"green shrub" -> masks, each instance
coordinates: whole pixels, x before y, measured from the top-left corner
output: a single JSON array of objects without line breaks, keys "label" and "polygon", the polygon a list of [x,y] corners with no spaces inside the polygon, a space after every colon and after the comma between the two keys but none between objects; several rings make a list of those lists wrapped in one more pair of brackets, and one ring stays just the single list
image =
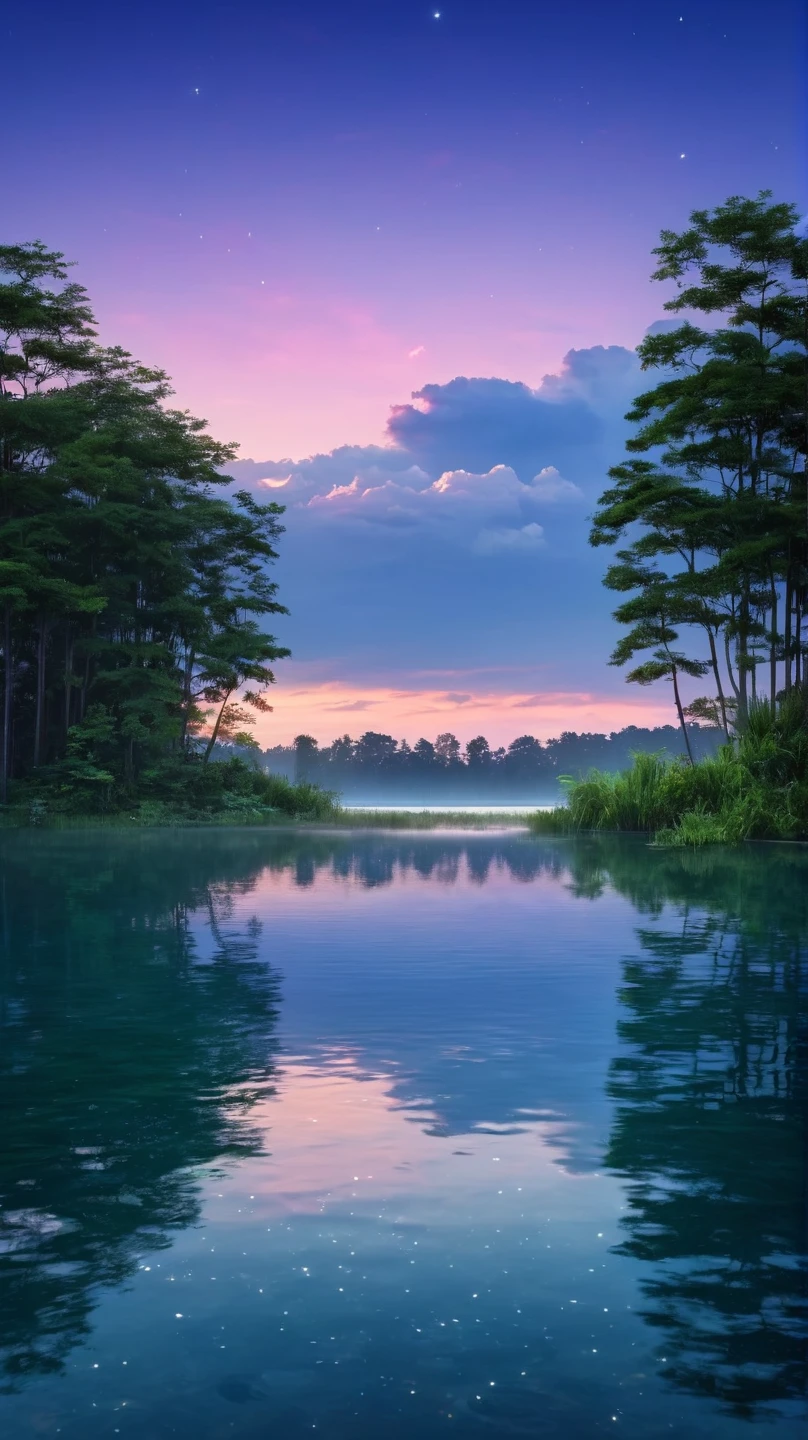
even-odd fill
[{"label": "green shrub", "polygon": [[690,846],[719,843],[737,843],[746,839],[808,839],[808,691],[800,688],[781,698],[775,714],[767,701],[753,702],[738,741],[723,746],[716,756],[693,765],[682,761],[665,761],[660,755],[636,754],[631,769],[616,775],[593,771],[581,781],[566,779],[567,805],[532,817],[531,826],[536,833],[561,833],[586,830],[632,831],[654,834],[658,844]]}]

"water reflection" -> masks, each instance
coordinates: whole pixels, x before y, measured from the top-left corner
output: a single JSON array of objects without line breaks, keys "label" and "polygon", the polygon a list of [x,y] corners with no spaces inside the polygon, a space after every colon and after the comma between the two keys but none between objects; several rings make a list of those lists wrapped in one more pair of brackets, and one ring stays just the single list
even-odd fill
[{"label": "water reflection", "polygon": [[628,1180],[629,1207],[621,1253],[645,1262],[646,1321],[663,1331],[667,1380],[698,1394],[716,1398],[740,1415],[751,1416],[769,1404],[803,1398],[806,1384],[806,1272],[805,1149],[808,1064],[808,889],[804,856],[779,848],[691,857],[653,856],[634,866],[627,851],[580,856],[577,880],[589,892],[599,871],[652,917],[668,902],[662,923],[638,929],[639,953],[624,960],[619,1035],[626,1049],[610,1067],[608,1092],[617,1104],[606,1162]]},{"label": "water reflection", "polygon": [[[691,1419],[721,1404],[734,1418],[793,1411],[805,1384],[803,1148],[808,1050],[808,854],[785,846],[691,856],[609,841],[539,842],[518,834],[399,836],[239,832],[2,837],[1,1085],[5,1123],[0,1168],[0,1342],[9,1389],[61,1366],[73,1345],[94,1332],[93,1307],[161,1248],[185,1246],[200,1327],[250,1315],[226,1356],[218,1403],[292,1406],[300,1433],[375,1434],[379,1416],[409,1434],[392,1378],[406,1359],[406,1389],[455,1418],[457,1435],[591,1434],[635,1403],[634,1435],[669,1434],[633,1348],[638,1281],[646,1335],[659,1336],[658,1365]],[[218,1258],[213,1297],[194,1237],[209,1175],[226,1171],[223,1228],[235,1253],[231,1278]],[[209,1414],[209,1334],[194,1361],[195,1434],[266,1434],[266,1411],[250,1425]],[[338,1347],[320,1412],[306,1409],[323,1338]],[[152,1385],[150,1417],[165,1413],[164,1380]],[[261,1216],[241,1217],[246,1179]],[[617,1197],[625,1206],[620,1244],[613,1243]],[[187,1424],[186,1400],[173,1395],[173,1418]],[[270,1295],[275,1353],[265,1352]],[[279,1062],[280,1035],[298,1058]],[[482,1399],[477,1375],[497,1381]],[[361,1429],[352,1406],[365,1395]],[[436,1435],[425,1409],[417,1426]],[[678,1410],[676,1434],[692,1433]]]},{"label": "water reflection", "polygon": [[[241,855],[171,854],[152,844],[102,847],[72,836],[58,844],[7,843],[2,854],[1,1082],[4,1119],[0,1169],[0,1358],[6,1385],[60,1367],[67,1353],[89,1330],[98,1288],[126,1280],[142,1251],[169,1246],[172,1233],[198,1220],[198,1167],[257,1152],[262,1134],[250,1126],[250,1108],[271,1082],[277,991],[272,972],[258,960],[258,927],[231,924],[232,893],[251,883]],[[202,906],[208,914],[212,937],[210,963],[198,967],[187,915]]]}]

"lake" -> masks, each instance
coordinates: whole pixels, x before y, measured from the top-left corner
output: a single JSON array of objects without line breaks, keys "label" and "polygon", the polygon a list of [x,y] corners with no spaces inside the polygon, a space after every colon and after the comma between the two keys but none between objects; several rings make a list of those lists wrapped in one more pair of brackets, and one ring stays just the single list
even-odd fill
[{"label": "lake", "polygon": [[2,1152],[0,1156],[0,1431],[6,1440],[29,1436],[295,1440],[315,1434],[327,1440],[614,1436],[738,1440],[759,1423],[777,1440],[806,1434],[806,1221],[804,1168],[808,1045],[808,850],[792,845],[692,853],[653,850],[635,839],[538,840],[521,834],[252,831],[6,832],[0,837],[2,921]]}]

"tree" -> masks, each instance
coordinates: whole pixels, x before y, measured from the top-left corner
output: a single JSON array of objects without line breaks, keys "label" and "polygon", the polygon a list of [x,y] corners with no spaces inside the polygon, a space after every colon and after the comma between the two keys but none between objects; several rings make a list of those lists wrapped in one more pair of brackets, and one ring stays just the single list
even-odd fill
[{"label": "tree", "polygon": [[473,769],[480,769],[487,768],[492,762],[492,754],[489,743],[485,736],[478,736],[468,742],[466,748],[466,764]]},{"label": "tree", "polygon": [[[804,629],[808,580],[808,490],[806,486],[806,398],[808,394],[808,242],[797,234],[798,211],[762,192],[755,201],[734,197],[712,211],[695,211],[685,232],[663,231],[653,279],[674,282],[678,290],[665,309],[710,317],[710,329],[686,320],[671,330],[647,336],[638,349],[643,368],[662,372],[660,383],[637,398],[627,417],[639,426],[627,447],[630,452],[657,455],[659,459],[630,459],[609,471],[613,485],[602,495],[590,538],[594,545],[631,540],[623,559],[639,573],[648,561],[669,563],[668,604],[675,608],[677,624],[704,634],[717,693],[714,704],[727,732],[734,712],[744,725],[760,662],[767,659],[769,702],[806,678]],[[624,604],[620,616],[634,624],[634,611]],[[719,654],[718,637],[723,637],[723,668]]]},{"label": "tree", "polygon": [[64,785],[80,763],[110,775],[122,796],[161,766],[195,760],[202,701],[217,708],[205,758],[210,755],[233,704],[267,710],[263,692],[275,679],[270,663],[289,652],[261,627],[266,615],[285,613],[266,570],[276,558],[282,506],[258,504],[248,492],[220,493],[231,483],[221,470],[236,450],[209,437],[203,422],[167,406],[170,390],[164,373],[138,365],[124,350],[99,346],[85,291],[67,281],[63,257],[39,244],[0,247],[0,642],[3,654],[3,708],[0,798],[7,799],[10,777]]},{"label": "tree", "polygon": [[317,760],[319,749],[317,739],[307,734],[300,734],[294,739],[295,761],[295,777],[298,782],[308,780],[311,775]]},{"label": "tree", "polygon": [[434,746],[435,755],[445,767],[460,762],[460,744],[456,737],[448,732],[439,735],[436,739]]},{"label": "tree", "polygon": [[[614,665],[623,665],[640,651],[651,650],[651,658],[634,667],[627,675],[627,681],[647,685],[661,679],[669,680],[672,684],[676,708],[688,757],[692,765],[693,756],[680,693],[679,676],[701,677],[710,668],[707,663],[691,659],[672,647],[678,638],[678,631],[672,628],[682,614],[681,601],[674,586],[655,568],[637,565],[632,552],[619,552],[620,564],[610,567],[604,583],[616,590],[634,590],[638,592],[616,610],[615,617],[622,623],[631,624],[631,630],[619,640],[610,661]],[[685,620],[690,613],[684,608]]]}]

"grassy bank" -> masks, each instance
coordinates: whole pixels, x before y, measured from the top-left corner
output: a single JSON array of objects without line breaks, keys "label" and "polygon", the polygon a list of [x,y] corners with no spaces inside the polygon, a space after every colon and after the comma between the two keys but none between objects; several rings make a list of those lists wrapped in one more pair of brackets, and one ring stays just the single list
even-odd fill
[{"label": "grassy bank", "polygon": [[485,830],[527,828],[530,817],[519,813],[422,812],[365,810],[344,810],[330,797],[323,804],[321,791],[315,796],[284,797],[291,801],[286,807],[243,807],[202,812],[148,801],[128,810],[85,814],[52,812],[31,806],[10,806],[0,813],[0,828],[39,828],[53,830],[207,827],[282,827],[291,825],[320,829],[369,829],[424,832],[445,829]]},{"label": "grassy bank", "polygon": [[371,808],[365,810],[338,810],[331,822],[343,828],[369,828],[424,831],[439,829],[461,829],[483,830],[495,828],[527,828],[531,817],[523,813],[502,811],[482,812],[458,810],[444,811],[375,810]]},{"label": "grassy bank", "polygon": [[531,817],[531,829],[538,834],[559,834],[580,831],[617,831],[650,833],[659,845],[694,846],[709,844],[735,844],[748,839],[808,840],[808,692],[800,691],[783,698],[774,715],[766,702],[754,703],[739,740],[722,747],[716,757],[691,765],[682,761],[669,762],[652,755],[637,755],[631,769],[615,775],[593,771],[584,780],[567,782],[568,805]]},{"label": "grassy bank", "polygon": [[166,767],[144,779],[142,784],[128,792],[124,786],[105,789],[86,780],[79,786],[60,783],[61,776],[45,773],[42,778],[13,788],[10,803],[0,810],[0,825],[6,828],[35,826],[54,829],[133,826],[164,827],[195,825],[237,826],[286,824],[293,822],[329,822],[340,813],[336,797],[308,782],[297,783],[250,768],[237,759],[203,766],[185,763],[173,769]]}]

